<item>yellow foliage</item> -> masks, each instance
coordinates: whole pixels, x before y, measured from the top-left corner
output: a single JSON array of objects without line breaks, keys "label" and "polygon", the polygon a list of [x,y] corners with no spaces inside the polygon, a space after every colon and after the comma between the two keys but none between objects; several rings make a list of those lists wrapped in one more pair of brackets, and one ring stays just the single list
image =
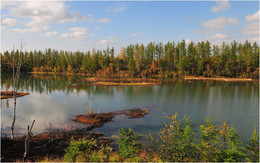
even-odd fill
[{"label": "yellow foliage", "polygon": [[122,46],[121,48],[119,56],[119,59],[125,61],[125,59],[124,48]]},{"label": "yellow foliage", "polygon": [[229,127],[226,123],[227,122],[223,122],[223,126],[222,124],[221,127],[222,129],[220,133],[224,136],[222,137],[226,136],[227,132],[227,131]]},{"label": "yellow foliage", "polygon": [[67,70],[69,72],[73,71],[72,70],[72,69],[71,65],[68,65]]},{"label": "yellow foliage", "polygon": [[94,113],[94,109],[89,108],[87,111],[87,114],[90,115]]},{"label": "yellow foliage", "polygon": [[85,162],[86,160],[86,156],[83,154],[79,155],[76,157],[76,162]]},{"label": "yellow foliage", "polygon": [[162,162],[162,161],[158,155],[159,154],[154,154],[152,158],[151,162]]},{"label": "yellow foliage", "polygon": [[184,157],[183,162],[196,162],[196,160],[195,159],[185,158]]},{"label": "yellow foliage", "polygon": [[119,156],[117,152],[113,152],[110,156],[109,158],[109,162],[119,162],[120,160]]}]

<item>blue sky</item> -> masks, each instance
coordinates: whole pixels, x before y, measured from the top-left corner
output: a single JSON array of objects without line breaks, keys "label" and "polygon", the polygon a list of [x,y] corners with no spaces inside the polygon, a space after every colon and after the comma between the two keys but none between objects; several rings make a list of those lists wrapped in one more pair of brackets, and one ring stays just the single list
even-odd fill
[{"label": "blue sky", "polygon": [[74,51],[78,50],[85,51],[94,49],[102,49],[113,46],[118,53],[121,46],[138,43],[160,42],[165,43],[169,41],[180,41],[184,39],[187,43],[192,40],[196,42],[208,40],[213,44],[219,44],[223,41],[229,42],[236,39],[239,42],[243,42],[247,39],[251,41],[258,41],[259,37],[259,1],[253,1],[249,2],[235,1],[169,1],[164,2],[146,1],[139,2],[113,1],[108,2],[74,1],[33,1],[20,2],[18,1],[2,1],[1,8],[1,52],[7,50],[11,50],[14,46],[18,48],[21,38],[25,44],[24,50],[43,50],[46,48],[53,48],[59,50],[65,50]]}]

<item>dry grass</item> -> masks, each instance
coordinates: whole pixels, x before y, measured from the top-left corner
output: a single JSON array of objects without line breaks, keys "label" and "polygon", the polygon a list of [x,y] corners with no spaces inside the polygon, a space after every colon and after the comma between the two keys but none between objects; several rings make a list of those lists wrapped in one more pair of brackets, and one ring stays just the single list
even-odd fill
[{"label": "dry grass", "polygon": [[85,81],[92,82],[160,82],[160,80],[156,79],[148,79],[150,78],[145,79],[141,78],[101,78],[94,77],[90,78],[86,78]]},{"label": "dry grass", "polygon": [[93,82],[92,85],[96,85],[111,86],[143,86],[156,85],[160,85],[160,83],[143,82],[133,83],[123,83],[119,82],[121,83],[111,82]]},{"label": "dry grass", "polygon": [[253,79],[249,78],[232,78],[216,77],[199,77],[191,76],[187,76],[183,79],[188,80],[207,80],[222,81],[236,82],[245,81],[254,81]]},{"label": "dry grass", "polygon": [[27,73],[36,74],[55,74],[70,75],[74,75],[85,76],[88,74],[82,73],[77,73],[63,72],[42,72],[38,71],[40,72],[36,71],[38,72],[29,72]]},{"label": "dry grass", "polygon": [[160,81],[157,79],[143,79],[139,78],[121,79],[112,79],[98,78],[92,77],[94,78],[87,78],[83,80],[89,82],[93,85],[113,86],[143,86],[156,85],[160,85]]}]

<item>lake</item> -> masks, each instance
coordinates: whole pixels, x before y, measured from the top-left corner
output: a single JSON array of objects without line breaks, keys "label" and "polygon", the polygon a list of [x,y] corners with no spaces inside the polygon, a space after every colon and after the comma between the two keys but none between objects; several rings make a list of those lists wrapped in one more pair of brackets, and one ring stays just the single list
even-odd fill
[{"label": "lake", "polygon": [[[225,121],[230,125],[233,124],[237,130],[243,141],[247,141],[247,137],[250,137],[254,128],[259,128],[259,82],[232,82],[210,81],[185,81],[181,80],[169,81],[165,81],[162,85],[152,86],[84,86],[75,88],[71,87],[74,83],[79,83],[80,76],[49,75],[23,74],[20,79],[19,87],[19,91],[30,92],[30,95],[17,98],[17,103],[15,129],[15,135],[24,135],[27,129],[27,125],[30,125],[35,118],[36,121],[33,129],[33,133],[39,133],[44,132],[49,129],[58,128],[68,129],[85,127],[85,125],[71,121],[78,114],[82,114],[86,113],[90,103],[95,112],[105,112],[135,108],[149,108],[149,114],[142,118],[136,119],[129,119],[124,116],[115,117],[113,122],[107,123],[103,127],[94,129],[93,132],[100,132],[111,138],[117,138],[119,128],[133,128],[136,134],[146,134],[151,133],[155,136],[159,131],[167,120],[165,115],[172,115],[177,112],[181,120],[185,114],[190,117],[195,126],[200,125],[205,119],[210,117],[218,126]],[[2,136],[10,136],[13,112],[13,99],[3,99],[1,102],[1,110]],[[1,88],[5,91],[5,87],[9,87],[9,91],[11,91],[11,76],[6,74],[2,74]]]}]

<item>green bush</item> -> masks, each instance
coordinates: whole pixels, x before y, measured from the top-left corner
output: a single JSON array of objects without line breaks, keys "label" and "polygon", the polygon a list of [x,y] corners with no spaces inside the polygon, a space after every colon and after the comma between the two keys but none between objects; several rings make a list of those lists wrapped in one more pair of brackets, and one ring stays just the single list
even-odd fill
[{"label": "green bush", "polygon": [[[109,162],[109,158],[112,150],[113,149],[108,146],[104,146],[106,147],[101,146],[100,150],[92,152],[89,156],[87,160],[89,162]],[[118,159],[117,161],[119,161]]]},{"label": "green bush", "polygon": [[171,117],[167,118],[170,119],[170,123],[165,123],[165,127],[163,128],[159,134],[159,140],[154,140],[154,139],[151,135],[147,138],[154,144],[154,149],[156,154],[157,153],[162,161],[171,161],[169,162],[178,161],[194,161],[195,159],[195,152],[196,152],[194,140],[194,132],[191,128],[191,120],[187,117],[185,115],[184,122],[185,126],[181,126],[181,122],[175,118],[177,118],[177,113]]},{"label": "green bush", "polygon": [[248,155],[248,161],[253,162],[259,162],[259,134],[257,133],[255,127],[252,135],[252,137],[248,140],[250,141],[248,147],[247,145]]},{"label": "green bush", "polygon": [[258,135],[254,129],[254,131],[249,145],[247,145],[247,151],[243,146],[243,142],[241,141],[239,136],[233,125],[230,128],[225,121],[221,127],[222,130],[219,130],[218,126],[213,123],[210,119],[206,119],[204,123],[200,125],[197,133],[191,128],[192,124],[190,119],[185,116],[183,121],[177,120],[177,113],[169,118],[170,122],[165,124],[164,128],[162,128],[159,134],[159,139],[155,140],[151,134],[147,137],[150,142],[150,146],[152,145],[153,158],[149,158],[153,161],[155,157],[160,157],[156,160],[175,162],[182,162],[207,161],[211,162],[215,161],[220,162],[239,162],[250,161],[259,162],[259,144]]},{"label": "green bush", "polygon": [[246,157],[247,157],[246,153],[245,148],[240,145],[242,145],[242,141],[240,141],[240,136],[239,138],[238,134],[233,126],[233,124],[230,129],[227,130],[227,145],[228,145],[227,149],[223,149],[220,151],[219,149],[219,153],[215,155],[214,159],[213,159],[214,161],[223,162],[242,162],[246,161]]},{"label": "green bush", "polygon": [[183,121],[177,120],[177,113],[169,118],[170,122],[165,124],[164,128],[162,128],[157,140],[154,139],[151,134],[147,137],[150,143],[148,145],[149,147],[153,146],[151,153],[146,153],[141,144],[137,143],[140,137],[135,135],[132,129],[124,129],[119,130],[119,150],[111,153],[112,149],[108,146],[100,146],[98,150],[94,148],[96,141],[85,140],[84,138],[77,141],[72,138],[69,146],[63,159],[63,161],[70,162],[115,162],[119,161],[136,162],[148,161],[157,162],[197,162],[203,161],[212,162],[259,162],[259,136],[255,128],[252,136],[249,140],[249,144],[245,148],[236,130],[233,125],[229,126],[224,122],[219,129],[210,119],[206,119],[204,123],[199,126],[199,130],[192,129],[192,122],[188,117],[184,117]]},{"label": "green bush", "polygon": [[66,162],[84,161],[86,161],[86,153],[91,153],[95,144],[96,144],[96,141],[94,141],[86,140],[85,138],[77,140],[74,140],[73,136],[70,142],[70,144],[67,150],[65,150],[65,154],[63,158],[63,161]]},{"label": "green bush", "polygon": [[140,153],[141,145],[136,142],[139,138],[140,140],[140,136],[135,136],[132,130],[133,129],[126,129],[122,128],[119,132],[120,136],[119,137],[119,154],[120,158],[125,159],[130,162],[133,161],[141,161],[138,157],[139,151]]},{"label": "green bush", "polygon": [[209,119],[206,119],[204,123],[201,125],[200,126],[200,134],[201,140],[199,144],[198,143],[199,158],[197,159],[204,161],[213,161],[216,155],[220,152],[221,146],[220,131],[219,131],[217,126]]}]

